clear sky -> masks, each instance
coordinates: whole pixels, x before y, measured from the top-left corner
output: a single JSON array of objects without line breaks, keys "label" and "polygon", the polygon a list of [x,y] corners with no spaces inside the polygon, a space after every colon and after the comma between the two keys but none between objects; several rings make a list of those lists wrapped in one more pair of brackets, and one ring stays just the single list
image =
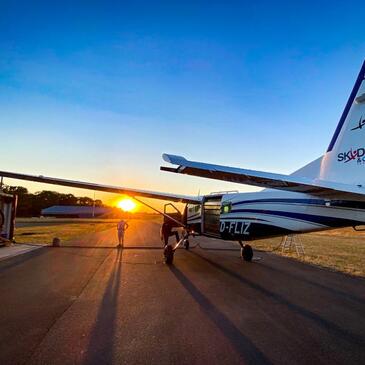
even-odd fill
[{"label": "clear sky", "polygon": [[[288,173],[321,155],[326,149],[365,56],[364,17],[365,1],[52,1],[0,1],[0,81],[1,169],[178,193],[194,194],[227,189],[254,190],[246,186],[160,172],[161,154],[165,152],[183,155],[189,159],[273,172]],[[18,182],[34,191],[52,187]],[[56,190],[92,196],[91,193],[62,188]],[[106,195],[97,194],[97,198],[108,199]]]}]

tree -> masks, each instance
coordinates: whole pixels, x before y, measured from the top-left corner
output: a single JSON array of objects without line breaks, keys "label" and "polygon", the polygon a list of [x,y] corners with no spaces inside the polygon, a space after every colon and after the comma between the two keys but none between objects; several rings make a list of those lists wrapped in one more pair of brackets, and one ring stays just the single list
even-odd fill
[{"label": "tree", "polygon": [[[72,194],[66,194],[45,190],[31,194],[25,187],[17,186],[4,186],[3,191],[8,194],[16,194],[18,198],[17,216],[27,217],[32,216],[38,216],[41,214],[41,210],[54,205],[74,205],[93,206],[94,200],[88,197],[76,197]],[[100,207],[104,206],[101,200],[95,200],[95,206]]]},{"label": "tree", "polygon": [[95,201],[95,206],[98,207],[103,207],[103,204],[101,200],[97,199]]},{"label": "tree", "polygon": [[79,197],[78,200],[78,205],[85,206],[93,206],[94,202],[93,199],[92,199],[88,197]]},{"label": "tree", "polygon": [[77,205],[79,199],[72,194],[59,194],[59,205]]},{"label": "tree", "polygon": [[32,216],[38,216],[41,214],[41,210],[49,207],[55,205],[59,205],[59,202],[60,198],[59,193],[52,191],[40,191],[42,192],[37,192],[33,195],[31,213],[32,211]]},{"label": "tree", "polygon": [[7,194],[14,194],[18,195],[18,197],[23,195],[28,194],[28,190],[24,187],[20,186],[4,186],[3,191]]}]

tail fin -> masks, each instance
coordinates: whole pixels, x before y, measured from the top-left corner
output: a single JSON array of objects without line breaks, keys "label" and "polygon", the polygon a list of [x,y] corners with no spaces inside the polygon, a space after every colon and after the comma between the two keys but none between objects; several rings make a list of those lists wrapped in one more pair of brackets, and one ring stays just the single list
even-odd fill
[{"label": "tail fin", "polygon": [[365,60],[357,79],[328,148],[321,162],[320,172],[318,177],[324,180],[359,185],[365,185]]}]

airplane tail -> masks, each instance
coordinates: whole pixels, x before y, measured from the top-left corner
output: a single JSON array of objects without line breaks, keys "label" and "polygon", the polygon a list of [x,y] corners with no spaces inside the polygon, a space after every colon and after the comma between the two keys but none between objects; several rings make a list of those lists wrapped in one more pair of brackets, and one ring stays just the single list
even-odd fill
[{"label": "airplane tail", "polygon": [[292,175],[315,178],[341,183],[365,186],[365,60],[361,69],[342,115],[326,152],[323,157],[312,162],[294,173]]}]

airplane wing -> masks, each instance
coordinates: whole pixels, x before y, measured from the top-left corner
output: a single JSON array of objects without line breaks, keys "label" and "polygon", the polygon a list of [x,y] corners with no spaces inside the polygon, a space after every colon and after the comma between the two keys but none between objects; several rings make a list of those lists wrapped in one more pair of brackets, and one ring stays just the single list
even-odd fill
[{"label": "airplane wing", "polygon": [[269,188],[297,192],[306,193],[327,198],[347,198],[365,200],[365,187],[332,182],[319,179],[312,179],[301,177],[237,168],[198,162],[186,160],[184,157],[166,154],[162,156],[165,161],[178,166],[177,168],[161,167],[161,170],[171,172],[227,181],[255,186],[265,188]]},{"label": "airplane wing", "polygon": [[42,176],[30,175],[12,172],[0,171],[0,176],[10,178],[44,183],[85,189],[99,191],[121,194],[132,196],[141,196],[143,197],[187,203],[201,203],[201,198],[199,197],[182,195],[167,193],[144,190],[134,189],[122,187],[105,185],[87,182],[69,180]]}]

